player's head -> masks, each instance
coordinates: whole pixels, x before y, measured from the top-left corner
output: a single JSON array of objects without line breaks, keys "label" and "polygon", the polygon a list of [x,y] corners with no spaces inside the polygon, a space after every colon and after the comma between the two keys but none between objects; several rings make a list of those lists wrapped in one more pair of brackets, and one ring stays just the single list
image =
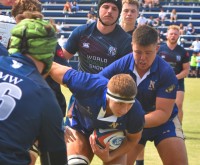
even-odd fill
[{"label": "player's head", "polygon": [[178,25],[170,25],[167,30],[167,36],[166,34],[167,42],[169,42],[171,44],[177,44],[178,38],[179,40],[180,33],[180,29]]},{"label": "player's head", "polygon": [[21,21],[13,28],[13,29],[11,33],[11,37],[9,49],[9,52],[11,55],[15,53],[20,53],[24,55],[29,55],[33,58],[44,63],[45,67],[42,74],[44,74],[48,72],[49,71],[53,61],[54,53],[56,46],[57,42],[55,26],[50,23],[47,21],[43,20],[43,16],[41,13],[37,12],[25,12],[22,14],[17,15],[17,19]]},{"label": "player's head", "polygon": [[12,8],[11,13],[13,17],[15,17],[19,14],[21,14],[26,11],[36,11],[41,12],[42,10],[42,4],[37,0],[16,0],[15,3]]},{"label": "player's head", "polygon": [[147,25],[141,25],[143,26],[139,26],[133,33],[132,38],[132,47],[135,63],[136,69],[142,71],[140,72],[144,72],[148,71],[152,64],[155,58],[159,47],[157,43],[158,43],[158,33],[156,29]]},{"label": "player's head", "polygon": [[139,2],[136,0],[122,0],[122,10],[121,15],[122,23],[131,24],[134,26],[136,25],[134,25],[139,14]]},{"label": "player's head", "polygon": [[99,19],[100,22],[105,26],[110,26],[116,24],[120,16],[120,15],[122,8],[122,4],[121,0],[99,0],[98,7],[98,11],[97,11]]},{"label": "player's head", "polygon": [[15,1],[16,0],[0,0],[0,4],[4,5],[5,6],[10,6],[14,5]]},{"label": "player's head", "polygon": [[107,86],[107,92],[106,96],[108,100],[109,104],[109,107],[115,116],[121,116],[127,113],[130,109],[132,105],[135,101],[135,97],[137,93],[137,87],[134,80],[133,79],[129,74],[117,74],[110,79]]}]

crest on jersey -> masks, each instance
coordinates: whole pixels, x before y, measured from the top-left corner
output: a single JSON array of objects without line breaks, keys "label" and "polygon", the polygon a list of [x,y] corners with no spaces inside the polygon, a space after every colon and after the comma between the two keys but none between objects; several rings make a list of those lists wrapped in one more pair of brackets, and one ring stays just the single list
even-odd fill
[{"label": "crest on jersey", "polygon": [[152,81],[151,79],[148,89],[152,91],[155,90],[155,81]]},{"label": "crest on jersey", "polygon": [[23,66],[23,64],[15,60],[12,60],[13,64],[12,65],[13,68],[17,69]]},{"label": "crest on jersey", "polygon": [[118,125],[119,127],[119,123],[115,122],[114,122],[108,126],[111,126],[109,127],[116,129],[117,127]]},{"label": "crest on jersey", "polygon": [[89,48],[90,46],[89,45],[91,44],[84,42],[83,44],[83,48]]},{"label": "crest on jersey", "polygon": [[167,93],[171,93],[175,88],[175,85],[174,84],[170,86],[165,90]]},{"label": "crest on jersey", "polygon": [[108,55],[111,56],[115,56],[117,52],[117,49],[114,47],[110,46],[108,50]]},{"label": "crest on jersey", "polygon": [[181,56],[179,55],[176,56],[176,61],[181,61]]}]

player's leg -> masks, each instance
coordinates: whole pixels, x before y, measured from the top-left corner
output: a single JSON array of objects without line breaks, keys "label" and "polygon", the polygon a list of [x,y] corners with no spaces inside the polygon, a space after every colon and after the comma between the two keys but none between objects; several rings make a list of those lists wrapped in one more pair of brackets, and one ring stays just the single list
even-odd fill
[{"label": "player's leg", "polygon": [[127,163],[127,155],[125,155],[127,154],[123,155],[107,163],[103,163],[103,165],[126,165]]},{"label": "player's leg", "polygon": [[137,157],[139,153],[141,153],[144,149],[145,145],[141,144],[138,144],[138,145],[134,147],[131,151],[128,152],[127,157],[127,165],[133,165],[136,160]]},{"label": "player's leg", "polygon": [[186,148],[183,134],[182,129],[180,122],[176,116],[173,120],[174,121],[167,122],[169,123],[168,126],[163,129],[163,133],[161,133],[160,137],[157,138],[162,138],[158,144],[156,146],[157,149],[162,161],[164,165],[188,165],[188,161]]},{"label": "player's leg", "polygon": [[136,162],[136,164],[134,165],[144,165],[144,150],[142,150],[137,157]]},{"label": "player's leg", "polygon": [[35,165],[36,162],[38,157],[39,157],[40,154],[38,148],[38,142],[36,141],[32,146],[30,150],[29,151],[30,156],[31,160],[31,163],[28,165]]},{"label": "player's leg", "polygon": [[67,148],[68,161],[68,165],[74,165],[79,164],[84,165],[90,164],[94,155],[91,149],[89,141],[89,137],[88,137],[82,133],[79,132],[75,130],[70,128],[71,133],[72,133],[76,140],[72,142],[70,141],[66,142]]},{"label": "player's leg", "polygon": [[177,91],[176,100],[176,104],[178,108],[178,117],[182,125],[183,115],[183,107],[184,95],[184,91]]}]

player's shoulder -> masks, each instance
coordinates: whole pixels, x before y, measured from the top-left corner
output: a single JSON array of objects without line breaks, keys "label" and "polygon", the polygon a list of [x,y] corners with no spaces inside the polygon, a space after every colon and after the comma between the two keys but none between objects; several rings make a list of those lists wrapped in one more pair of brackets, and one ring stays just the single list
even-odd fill
[{"label": "player's shoulder", "polygon": [[75,32],[84,33],[88,31],[92,31],[95,27],[96,26],[96,22],[90,24],[86,24],[76,27],[74,31]]},{"label": "player's shoulder", "polygon": [[176,49],[181,53],[186,53],[187,52],[186,49],[179,45],[177,45]]},{"label": "player's shoulder", "polygon": [[167,44],[166,43],[162,43],[159,48],[159,50],[162,50],[168,48]]},{"label": "player's shoulder", "polygon": [[125,32],[119,24],[117,24],[115,29],[114,32],[115,33],[117,33],[117,36],[120,36],[124,38],[131,39],[132,39],[132,37],[129,33]]}]

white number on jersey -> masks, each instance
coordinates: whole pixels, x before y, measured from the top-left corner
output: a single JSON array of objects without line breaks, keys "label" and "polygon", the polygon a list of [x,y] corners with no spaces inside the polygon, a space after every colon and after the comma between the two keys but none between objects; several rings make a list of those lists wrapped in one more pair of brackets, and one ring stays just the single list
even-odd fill
[{"label": "white number on jersey", "polygon": [[20,99],[22,95],[22,92],[20,88],[15,85],[9,83],[3,82],[4,83],[0,83],[0,120],[4,120],[8,118],[11,113],[14,109],[16,105],[16,103],[15,99]]}]

